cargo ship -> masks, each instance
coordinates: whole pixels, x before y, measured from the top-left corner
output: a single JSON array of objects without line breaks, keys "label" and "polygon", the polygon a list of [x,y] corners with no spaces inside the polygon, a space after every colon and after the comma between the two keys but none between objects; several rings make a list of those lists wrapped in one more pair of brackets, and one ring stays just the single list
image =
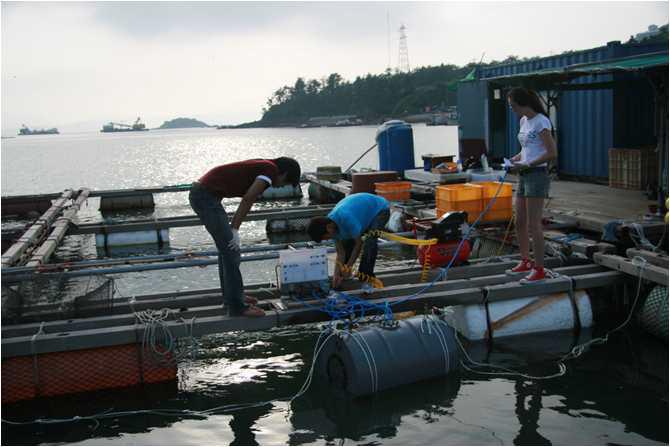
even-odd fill
[{"label": "cargo ship", "polygon": [[140,117],[138,117],[134,124],[130,125],[129,124],[110,122],[102,126],[101,132],[118,132],[141,131],[146,131],[150,130],[146,128],[145,124],[140,122]]},{"label": "cargo ship", "polygon": [[33,130],[29,128],[24,124],[19,131],[18,135],[34,135],[55,134],[59,134],[59,132],[57,128],[44,129],[35,129]]}]

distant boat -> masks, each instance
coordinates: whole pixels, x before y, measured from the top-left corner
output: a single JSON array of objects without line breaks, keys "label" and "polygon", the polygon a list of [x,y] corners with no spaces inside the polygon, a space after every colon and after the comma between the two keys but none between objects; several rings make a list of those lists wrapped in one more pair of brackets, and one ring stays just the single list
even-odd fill
[{"label": "distant boat", "polygon": [[140,117],[138,117],[134,124],[130,125],[122,123],[109,122],[109,123],[102,126],[101,132],[118,132],[141,131],[146,131],[150,130],[146,128],[145,124],[140,122]]},{"label": "distant boat", "polygon": [[30,129],[24,124],[19,131],[18,135],[32,135],[55,134],[59,134],[59,132],[57,128],[44,129],[36,129],[34,130]]}]

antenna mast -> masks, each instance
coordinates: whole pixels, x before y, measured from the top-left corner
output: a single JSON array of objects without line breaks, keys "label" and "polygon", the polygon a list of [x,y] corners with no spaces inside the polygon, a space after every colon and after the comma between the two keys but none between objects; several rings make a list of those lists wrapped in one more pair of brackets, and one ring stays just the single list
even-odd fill
[{"label": "antenna mast", "polygon": [[399,53],[398,72],[404,72],[409,73],[410,71],[409,58],[407,44],[407,37],[405,33],[406,26],[403,23],[399,29],[400,36],[399,45]]},{"label": "antenna mast", "polygon": [[387,11],[387,47],[388,57],[387,70],[390,71],[391,69],[391,46],[390,25],[390,19],[388,9]]}]

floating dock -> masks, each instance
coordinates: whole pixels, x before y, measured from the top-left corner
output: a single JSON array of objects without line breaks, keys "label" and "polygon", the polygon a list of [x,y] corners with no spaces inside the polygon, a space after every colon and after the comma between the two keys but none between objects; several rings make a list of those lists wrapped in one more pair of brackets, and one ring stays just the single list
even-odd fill
[{"label": "floating dock", "polygon": [[[217,251],[186,252],[53,263],[52,256],[65,236],[97,235],[106,247],[114,235],[156,233],[156,242],[160,244],[161,232],[172,228],[202,225],[195,215],[106,223],[78,224],[75,217],[83,202],[94,196],[115,201],[109,208],[154,206],[153,194],[189,191],[190,185],[125,190],[95,191],[83,188],[51,194],[1,198],[4,206],[42,213],[2,255],[3,308],[2,343],[2,403],[34,398],[175,379],[179,357],[170,351],[156,359],[155,346],[148,347],[148,336],[158,330],[167,332],[171,340],[190,339],[221,332],[266,330],[270,328],[330,320],[330,316],[321,310],[324,298],[288,296],[274,283],[248,285],[244,293],[256,297],[267,316],[259,318],[225,317],[219,288],[128,297],[115,295],[111,274],[212,265],[217,263]],[[620,284],[632,283],[639,278],[668,290],[668,255],[639,248],[621,249],[640,231],[655,243],[666,237],[662,223],[637,219],[644,211],[632,191],[616,191],[615,196],[603,186],[554,182],[545,217],[552,219],[545,234],[547,248],[546,267],[552,269],[554,277],[536,284],[524,285],[504,273],[519,261],[516,255],[486,257],[483,250],[467,265],[452,267],[445,278],[441,269],[429,271],[427,286],[425,269],[415,265],[377,273],[384,286],[365,294],[356,280],[345,282],[344,291],[377,306],[367,314],[375,316],[386,303],[396,312],[424,313],[437,306],[480,305],[487,309],[498,302],[533,297],[538,304],[529,305],[527,311],[544,306],[543,300],[580,290],[602,292],[617,306],[623,301]],[[250,212],[246,220],[266,220],[266,231],[302,231],[311,217],[326,215],[334,206],[332,202],[316,205],[261,209]],[[435,218],[435,184],[412,182],[410,199],[391,204],[410,221]],[[21,291],[47,281],[87,281],[86,293],[57,302],[26,302]],[[279,258],[279,250],[324,246],[333,251],[332,245],[305,242],[242,246],[242,263]],[[494,244],[493,256],[514,242],[509,237],[511,222],[483,224],[469,236]],[[346,180],[326,181],[308,173],[306,181],[341,196],[351,193],[352,183]],[[609,243],[584,235],[602,232],[608,226],[620,240]],[[491,327],[493,331],[508,320],[502,319]],[[398,243],[381,239],[380,246]],[[604,194],[612,199],[597,199]],[[577,236],[569,231],[585,232]],[[142,318],[152,314],[151,321]]]}]

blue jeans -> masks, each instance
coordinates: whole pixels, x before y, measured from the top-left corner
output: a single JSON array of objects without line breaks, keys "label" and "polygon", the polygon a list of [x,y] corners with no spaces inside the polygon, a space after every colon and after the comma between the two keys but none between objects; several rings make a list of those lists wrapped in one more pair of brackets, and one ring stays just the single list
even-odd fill
[{"label": "blue jeans", "polygon": [[517,196],[521,197],[549,198],[550,179],[545,167],[535,167],[519,174],[519,179],[517,187]]},{"label": "blue jeans", "polygon": [[232,316],[240,315],[248,306],[244,304],[243,293],[243,282],[240,270],[240,252],[227,247],[232,238],[232,231],[227,214],[221,203],[220,199],[213,195],[198,183],[194,183],[189,194],[189,203],[202,222],[206,229],[213,238],[218,251],[218,271],[224,302],[228,309],[228,314]]},{"label": "blue jeans", "polygon": [[[358,271],[370,276],[374,276],[374,268],[378,252],[377,242],[378,238],[374,237],[368,237],[364,242]],[[371,230],[383,230],[389,219],[390,215],[389,210],[383,210],[375,217],[369,227],[364,232],[364,233]],[[355,245],[355,240],[351,239],[342,240],[342,244],[345,250],[345,264],[349,260]]]}]

